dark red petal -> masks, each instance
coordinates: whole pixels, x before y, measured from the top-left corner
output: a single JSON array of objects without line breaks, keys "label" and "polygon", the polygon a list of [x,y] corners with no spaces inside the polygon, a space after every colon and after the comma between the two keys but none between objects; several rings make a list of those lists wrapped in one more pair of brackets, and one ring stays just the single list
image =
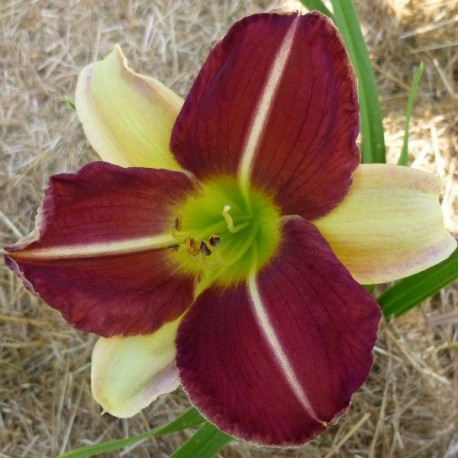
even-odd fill
[{"label": "dark red petal", "polygon": [[325,429],[326,424],[335,420],[349,405],[352,393],[360,387],[370,370],[380,313],[379,305],[362,287],[355,282],[333,254],[327,243],[313,226],[299,218],[288,220],[283,229],[284,237],[279,255],[248,284],[225,289],[213,287],[202,294],[185,317],[178,331],[177,346],[177,362],[182,383],[190,398],[203,415],[225,432],[242,439],[265,445],[300,445],[310,440]]},{"label": "dark red petal", "polygon": [[[99,162],[88,165],[75,174],[63,174],[52,177],[39,213],[36,230],[28,237],[14,245],[6,247],[6,264],[24,280],[25,285],[55,309],[59,310],[67,321],[78,329],[103,336],[140,334],[152,332],[163,324],[176,318],[191,304],[194,279],[172,271],[167,256],[167,249],[160,249],[142,243],[142,247],[121,249],[117,242],[136,242],[165,233],[170,233],[173,227],[173,212],[177,203],[194,188],[192,182],[184,173],[138,168],[125,169],[111,164]],[[87,252],[108,243],[110,247],[104,251],[99,248],[93,253]]]},{"label": "dark red petal", "polygon": [[359,128],[356,84],[351,66],[339,34],[329,19],[316,12],[302,16],[295,14],[285,15],[261,14],[248,17],[234,25],[225,38],[212,50],[193,87],[176,122],[172,135],[171,148],[181,164],[202,179],[215,175],[238,173],[240,167],[248,169],[253,183],[275,194],[284,214],[298,214],[309,220],[325,214],[343,199],[351,183],[351,174],[359,163],[360,157],[355,142]]}]

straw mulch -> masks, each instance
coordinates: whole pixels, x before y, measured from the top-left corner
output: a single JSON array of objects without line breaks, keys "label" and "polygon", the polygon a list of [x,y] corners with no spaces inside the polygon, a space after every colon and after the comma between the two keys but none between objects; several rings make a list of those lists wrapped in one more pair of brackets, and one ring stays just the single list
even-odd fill
[{"label": "straw mulch", "polygon": [[[65,102],[66,95],[72,97],[78,72],[87,64],[106,55],[115,43],[121,44],[133,68],[156,77],[185,97],[210,47],[238,19],[250,13],[277,8],[286,3],[278,1],[202,0],[109,1],[3,0],[0,7],[0,247],[31,231],[42,193],[50,174],[74,170],[97,157],[85,140],[74,111]],[[352,408],[334,427],[307,446],[296,450],[266,450],[235,443],[220,454],[226,457],[448,457],[458,457],[458,342],[458,286],[454,284],[419,308],[393,323],[381,324],[373,371],[362,389],[355,395]],[[52,457],[77,446],[135,435],[173,419],[190,404],[181,391],[163,397],[133,419],[122,420],[100,415],[100,407],[92,400],[89,383],[90,355],[95,338],[73,330],[56,313],[24,290],[19,280],[2,266],[0,274],[0,457]],[[386,123],[386,137],[390,161],[395,161],[401,145],[407,92],[415,69],[422,60],[426,68],[412,124],[410,150],[413,166],[437,173],[444,181],[443,207],[447,229],[458,234],[457,201],[457,42],[458,1],[445,0],[391,0],[368,2],[360,0],[357,4],[379,84]],[[111,456],[166,457],[190,434],[182,433],[151,440]]]}]

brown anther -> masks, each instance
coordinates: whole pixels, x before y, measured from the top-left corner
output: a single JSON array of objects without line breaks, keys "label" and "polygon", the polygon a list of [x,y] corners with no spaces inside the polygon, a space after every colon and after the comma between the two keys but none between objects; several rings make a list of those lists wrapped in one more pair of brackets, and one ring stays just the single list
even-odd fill
[{"label": "brown anther", "polygon": [[200,252],[205,256],[210,256],[211,252],[210,248],[208,247],[207,242],[203,241],[201,241],[200,246]]},{"label": "brown anther", "polygon": [[184,244],[189,254],[193,255],[191,256],[196,256],[200,251],[200,242],[196,241],[194,238],[188,237],[184,239]]},{"label": "brown anther", "polygon": [[170,251],[177,252],[180,246],[179,244],[172,244],[167,247]]},{"label": "brown anther", "polygon": [[182,229],[182,216],[179,212],[175,219],[174,226],[174,227],[176,231],[181,231]]},{"label": "brown anther", "polygon": [[219,246],[220,242],[220,237],[216,235],[211,235],[208,241],[209,243],[212,247],[216,247]]}]

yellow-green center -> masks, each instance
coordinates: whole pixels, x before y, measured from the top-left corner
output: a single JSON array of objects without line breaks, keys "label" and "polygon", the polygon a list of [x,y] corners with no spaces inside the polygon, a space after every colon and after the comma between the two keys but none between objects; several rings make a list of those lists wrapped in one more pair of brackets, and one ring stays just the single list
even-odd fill
[{"label": "yellow-green center", "polygon": [[204,288],[215,281],[224,285],[232,284],[247,278],[252,269],[260,270],[276,252],[280,238],[280,214],[272,199],[260,191],[252,188],[243,194],[237,180],[221,178],[204,183],[201,187],[200,192],[190,197],[179,207],[173,224],[174,228],[173,233],[177,243],[170,246],[171,258],[181,270],[198,275]]}]

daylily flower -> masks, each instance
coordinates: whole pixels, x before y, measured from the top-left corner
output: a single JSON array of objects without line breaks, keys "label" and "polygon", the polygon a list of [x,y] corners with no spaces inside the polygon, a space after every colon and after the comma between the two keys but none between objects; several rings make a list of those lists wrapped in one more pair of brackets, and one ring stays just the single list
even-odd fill
[{"label": "daylily flower", "polygon": [[132,72],[118,46],[107,58],[84,69],[77,84],[76,107],[88,139],[104,161],[87,165],[77,173],[52,176],[37,218],[36,229],[30,236],[7,248],[6,264],[24,280],[25,286],[57,310],[75,328],[101,336],[93,352],[92,383],[94,395],[106,411],[121,417],[131,417],[157,397],[181,384],[192,402],[210,422],[237,438],[268,445],[300,445],[315,437],[348,408],[352,394],[360,387],[370,370],[380,313],[378,304],[360,284],[386,282],[418,272],[446,258],[457,244],[444,229],[438,198],[440,184],[434,176],[412,169],[385,165],[361,165],[356,140],[358,132],[358,107],[355,80],[342,40],[331,22],[318,13],[295,15],[258,14],[242,20],[213,48],[185,102],[156,80]]}]

